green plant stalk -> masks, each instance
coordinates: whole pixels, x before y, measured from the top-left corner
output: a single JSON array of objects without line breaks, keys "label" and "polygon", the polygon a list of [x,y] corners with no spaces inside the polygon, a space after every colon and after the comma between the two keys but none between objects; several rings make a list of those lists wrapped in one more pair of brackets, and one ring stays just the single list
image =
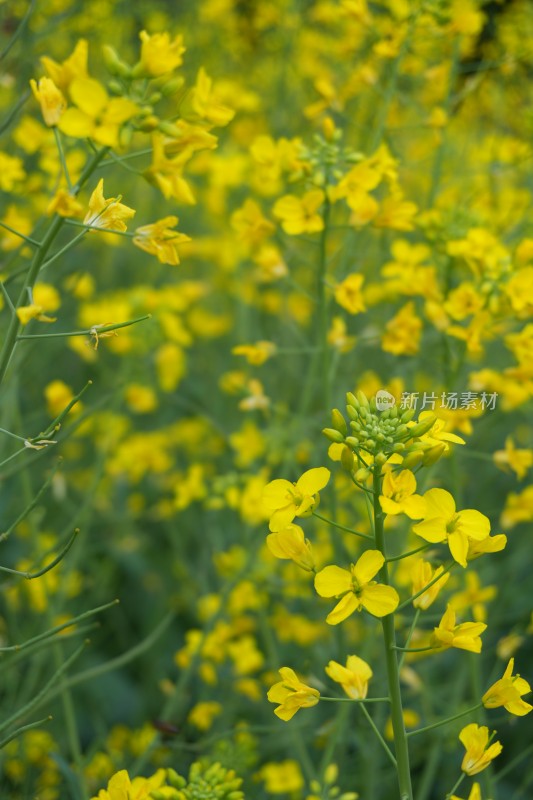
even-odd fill
[{"label": "green plant stalk", "polygon": [[[37,249],[29,269],[24,279],[15,308],[21,307],[28,302],[28,289],[32,290],[48,252],[64,223],[64,218],[56,214],[52,220],[45,235]],[[15,313],[11,318],[0,354],[0,385],[4,378],[16,345],[21,324]],[[86,166],[77,184],[72,190],[72,195],[76,196],[82,187],[94,172],[109,148],[105,147],[94,154]]]},{"label": "green plant stalk", "polygon": [[[394,614],[389,614],[382,618],[382,626],[385,648],[385,656],[391,706],[391,713],[397,767],[397,774],[401,800],[413,800],[407,736],[405,728],[401,693],[398,661],[395,649],[396,645],[394,618]],[[381,508],[379,497],[381,493],[381,468],[376,466],[373,473],[374,513],[374,530],[376,545],[386,559],[384,528],[384,514]],[[387,562],[385,562],[379,573],[381,582],[386,585],[390,585]]]}]

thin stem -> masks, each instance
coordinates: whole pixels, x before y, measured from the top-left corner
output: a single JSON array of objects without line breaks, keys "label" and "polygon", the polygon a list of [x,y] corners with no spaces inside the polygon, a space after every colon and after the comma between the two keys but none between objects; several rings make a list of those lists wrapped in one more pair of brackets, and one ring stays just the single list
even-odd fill
[{"label": "thin stem", "polygon": [[[404,721],[398,660],[395,650],[396,645],[394,616],[393,612],[382,618],[382,626],[385,649],[385,656],[390,697],[391,701],[391,712],[397,767],[397,774],[401,800],[413,800],[409,758],[408,743]],[[374,528],[376,547],[386,559],[386,554],[384,530],[384,516],[379,499],[381,492],[381,473],[380,466],[376,465],[373,472],[373,493],[374,497],[373,508]],[[390,585],[387,562],[385,561],[379,573],[380,581],[386,585]]]},{"label": "thin stem", "polygon": [[320,695],[320,701],[340,702],[361,704],[368,703],[385,702],[389,703],[391,702],[389,697],[365,698],[333,697],[329,697]]},{"label": "thin stem", "polygon": [[450,791],[446,796],[445,800],[450,800],[450,799],[455,793],[465,778],[466,777],[466,773],[462,773],[459,778],[456,782],[453,787]]},{"label": "thin stem", "polygon": [[89,335],[97,337],[109,332],[133,325],[140,322],[150,319],[152,315],[148,314],[135,319],[119,323],[115,323],[107,325],[96,325],[89,329],[41,334],[24,334],[17,337],[18,340],[40,339]]},{"label": "thin stem", "polygon": [[50,485],[60,464],[60,460],[59,459],[52,469],[51,473],[39,490],[33,499],[9,527],[6,531],[0,534],[0,542],[1,542],[7,539],[20,522],[24,520],[37,504]]},{"label": "thin stem", "polygon": [[40,247],[41,243],[35,239],[24,234],[11,227],[11,226],[4,222],[0,221],[0,227],[1,227],[7,230],[28,243],[36,247]]},{"label": "thin stem", "polygon": [[425,586],[420,590],[413,595],[407,600],[402,603],[397,607],[397,611],[400,611],[411,604],[412,602],[425,592],[448,572],[454,567],[456,562],[452,562],[445,567],[443,571],[437,575]]},{"label": "thin stem", "polygon": [[365,706],[361,704],[361,708],[363,713],[371,727],[381,744],[387,756],[396,769],[397,767],[397,763],[395,758],[389,747],[375,724]]},{"label": "thin stem", "polygon": [[29,730],[40,727],[44,724],[52,720],[52,716],[47,716],[47,717],[28,724],[20,727],[14,731],[6,737],[0,741],[0,750],[4,747],[10,742],[22,734]]},{"label": "thin stem", "polygon": [[59,154],[61,164],[65,179],[66,180],[69,192],[72,192],[73,186],[71,180],[61,139],[60,133],[57,127],[54,126],[53,131],[54,131],[55,139]]},{"label": "thin stem", "polygon": [[[417,624],[421,612],[421,608],[417,608],[414,615],[409,631],[407,635],[405,644],[405,648],[408,648],[413,634]],[[399,669],[401,672],[405,658],[405,653],[403,653],[400,659],[399,664]]]},{"label": "thin stem", "polygon": [[398,561],[413,555],[429,548],[431,545],[428,543],[426,544],[397,556],[386,558],[387,563]]},{"label": "thin stem", "polygon": [[108,233],[132,238],[136,235],[133,232],[121,231],[109,228],[105,228],[95,225],[90,225],[70,219],[66,219],[65,222],[70,225],[78,227],[84,228],[85,231],[97,231],[101,233]]},{"label": "thin stem", "polygon": [[313,515],[322,521],[327,523],[332,526],[336,528],[344,531],[353,535],[373,541],[375,539],[372,535],[365,533],[356,531],[350,528],[335,522],[313,511]]},{"label": "thin stem", "polygon": [[453,716],[421,728],[406,733],[408,737],[414,736],[440,727],[470,714],[478,710],[483,704],[479,703],[474,706]]},{"label": "thin stem", "polygon": [[419,648],[412,648],[397,646],[395,646],[391,649],[404,653],[412,653],[432,651],[437,649],[439,649],[433,646],[427,646]]}]

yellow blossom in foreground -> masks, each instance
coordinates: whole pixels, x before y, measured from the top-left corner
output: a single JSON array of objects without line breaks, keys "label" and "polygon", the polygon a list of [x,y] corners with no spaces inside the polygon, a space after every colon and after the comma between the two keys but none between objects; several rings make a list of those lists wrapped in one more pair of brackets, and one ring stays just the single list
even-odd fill
[{"label": "yellow blossom in foreground", "polygon": [[239,345],[231,349],[232,354],[245,357],[248,363],[255,366],[259,366],[261,365],[275,354],[277,349],[275,344],[269,341],[259,341],[254,344],[246,345]]},{"label": "yellow blossom in foreground", "polygon": [[179,265],[180,261],[178,249],[178,245],[191,241],[189,236],[174,230],[180,220],[175,216],[168,216],[156,222],[136,229],[133,239],[133,244],[148,253],[157,256],[160,263],[172,265]]},{"label": "yellow blossom in foreground", "polygon": [[232,120],[235,114],[234,110],[222,104],[218,95],[213,86],[213,80],[208,75],[205,69],[201,67],[198,73],[196,83],[191,92],[191,102],[193,110],[201,119],[216,127],[225,126]]},{"label": "yellow blossom in foreground", "polygon": [[[482,800],[480,785],[478,783],[474,783],[471,789],[471,791],[467,799],[468,800]],[[463,800],[455,795],[452,795],[451,800]]]},{"label": "yellow blossom in foreground", "polygon": [[151,793],[164,785],[165,781],[165,770],[161,769],[149,778],[137,777],[131,780],[126,770],[122,770],[113,775],[108,784],[107,789],[100,790],[97,796],[92,798],[92,800],[130,800],[150,800]]},{"label": "yellow blossom in foreground", "polygon": [[300,708],[312,707],[318,703],[320,698],[320,692],[300,681],[293,669],[287,667],[283,667],[279,669],[282,680],[272,686],[268,692],[267,697],[270,702],[281,704],[273,711],[279,718],[285,721],[289,721]]},{"label": "yellow blossom in foreground", "polygon": [[457,563],[465,568],[467,564],[468,548],[471,540],[480,541],[486,539],[490,533],[490,523],[487,517],[476,510],[468,509],[457,513],[455,502],[451,494],[445,490],[436,488],[426,492],[424,496],[426,503],[426,510],[423,521],[413,526],[413,531],[427,541],[433,543],[437,543],[447,540],[451,554]]},{"label": "yellow blossom in foreground", "polygon": [[299,566],[308,571],[314,571],[314,560],[310,543],[305,537],[304,532],[300,526],[291,523],[287,528],[269,534],[266,540],[268,548],[276,558],[293,560]]},{"label": "yellow blossom in foreground", "polygon": [[102,145],[116,147],[119,142],[118,138],[120,127],[138,113],[138,106],[126,97],[114,97],[110,99],[105,88],[97,81],[90,78],[74,80],[70,86],[69,94],[74,105],[66,110],[61,116],[59,123],[60,130],[69,136],[76,138],[90,138]]},{"label": "yellow blossom in foreground", "polygon": [[296,235],[304,233],[314,233],[323,230],[324,224],[322,216],[318,211],[324,202],[325,196],[323,190],[316,189],[308,192],[301,197],[286,195],[278,200],[275,204],[273,210],[274,215],[281,220],[282,229],[289,235]]},{"label": "yellow blossom in foreground", "polygon": [[30,80],[30,84],[33,95],[40,105],[44,121],[47,126],[52,127],[57,125],[66,108],[67,104],[65,99],[62,93],[50,78],[42,77],[38,83],[34,80]]},{"label": "yellow blossom in foreground", "polygon": [[[412,594],[415,595],[419,592],[433,580],[435,581],[429,588],[413,600],[413,607],[425,610],[430,607],[450,577],[449,572],[444,574],[444,567],[440,565],[437,569],[433,570],[430,563],[425,561],[422,557],[414,562],[411,572],[412,588]],[[435,580],[439,575],[442,576],[437,580]]]},{"label": "yellow blossom in foreground", "polygon": [[368,664],[362,659],[355,655],[347,656],[346,667],[335,661],[330,661],[325,669],[328,676],[334,681],[340,684],[347,695],[351,698],[356,700],[365,699],[368,691],[368,683],[373,674],[372,670]]},{"label": "yellow blossom in foreground", "polygon": [[88,77],[88,42],[84,39],[79,39],[72,53],[66,60],[61,63],[56,62],[47,56],[41,57],[41,61],[46,71],[55,84],[61,91],[66,92],[74,79],[84,79]]},{"label": "yellow blossom in foreground", "polygon": [[152,77],[157,77],[166,74],[182,64],[182,56],[186,49],[183,45],[183,38],[180,34],[171,40],[168,32],[158,33],[151,35],[144,30],[139,33],[141,41],[141,57],[140,62],[144,70]]},{"label": "yellow blossom in foreground", "polygon": [[323,597],[337,597],[341,599],[326,618],[326,623],[334,625],[340,623],[353,613],[363,608],[376,617],[383,617],[393,612],[399,604],[399,596],[393,587],[377,583],[373,579],[384,564],[384,557],[380,551],[374,550],[367,550],[349,570],[333,565],[327,566],[316,575],[314,585],[318,594]]},{"label": "yellow blossom in foreground", "polygon": [[263,495],[263,505],[266,512],[270,513],[270,530],[274,532],[282,530],[292,522],[295,516],[309,515],[317,503],[317,493],[326,486],[330,478],[331,473],[327,468],[319,467],[307,471],[294,483],[284,479],[277,479],[272,481],[265,487]]},{"label": "yellow blossom in foreground", "polygon": [[456,625],[456,616],[455,612],[449,604],[438,626],[434,630],[431,639],[432,645],[437,648],[443,648],[454,647],[476,653],[481,653],[482,643],[480,637],[482,633],[486,630],[487,625],[479,622],[467,622]]},{"label": "yellow blossom in foreground", "polygon": [[101,179],[93,192],[89,201],[89,210],[84,219],[85,225],[95,228],[121,231],[123,232],[128,229],[124,221],[130,219],[135,215],[135,211],[120,202],[120,197],[104,199],[104,181]]},{"label": "yellow blossom in foreground", "polygon": [[531,689],[529,683],[518,675],[513,676],[514,660],[512,657],[509,661],[502,678],[495,682],[482,697],[482,703],[487,708],[497,708],[502,706],[510,713],[519,716],[523,716],[529,713],[533,708],[533,706],[521,699],[523,695],[530,693]]},{"label": "yellow blossom in foreground", "polygon": [[362,285],[364,281],[364,277],[359,273],[354,273],[347,276],[344,281],[336,286],[335,291],[335,300],[339,305],[351,314],[355,314],[366,311],[366,308],[362,292]]},{"label": "yellow blossom in foreground", "polygon": [[382,510],[387,514],[394,515],[404,513],[412,519],[419,519],[423,517],[426,511],[426,502],[422,496],[415,494],[416,488],[416,479],[413,473],[409,470],[403,470],[397,474],[390,470],[384,476],[382,489],[383,493],[379,498]]},{"label": "yellow blossom in foreground", "polygon": [[491,762],[495,758],[501,753],[503,748],[500,742],[496,741],[489,745],[489,729],[485,726],[478,726],[475,722],[463,728],[459,734],[459,738],[466,750],[462,763],[461,768],[465,773],[471,776],[477,774],[486,768]]}]

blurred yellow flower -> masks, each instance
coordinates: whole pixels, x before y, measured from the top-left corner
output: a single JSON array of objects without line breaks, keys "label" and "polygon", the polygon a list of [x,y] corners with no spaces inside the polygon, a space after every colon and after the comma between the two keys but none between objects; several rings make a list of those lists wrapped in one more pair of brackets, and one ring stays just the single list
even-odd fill
[{"label": "blurred yellow flower", "polygon": [[156,222],[136,229],[133,241],[135,245],[149,254],[156,255],[160,263],[172,265],[179,265],[180,261],[178,249],[178,245],[191,241],[190,237],[173,229],[179,222],[178,217],[174,216],[168,216]]},{"label": "blurred yellow flower", "polygon": [[158,33],[151,35],[144,30],[139,33],[141,41],[141,54],[140,63],[144,71],[149,75],[153,77],[158,77],[171,71],[182,64],[182,56],[186,49],[183,45],[183,39],[182,35],[178,35],[172,41],[168,32]]},{"label": "blurred yellow flower", "polygon": [[285,232],[290,235],[296,235],[304,233],[313,233],[322,231],[324,227],[322,215],[318,211],[323,204],[325,197],[324,192],[318,188],[308,192],[301,197],[293,195],[286,195],[278,200],[275,204],[273,210],[274,215],[281,220],[281,224]]},{"label": "blurred yellow flower", "polygon": [[57,126],[67,106],[64,96],[51,79],[44,77],[39,80],[38,84],[34,79],[30,80],[30,84],[32,92],[35,98],[40,104],[45,124],[50,127]]},{"label": "blurred yellow flower", "polygon": [[136,214],[135,210],[128,207],[121,203],[120,198],[104,198],[104,182],[101,178],[98,184],[91,196],[89,202],[89,210],[84,219],[84,224],[94,228],[122,231],[128,230],[125,221],[130,219]]}]

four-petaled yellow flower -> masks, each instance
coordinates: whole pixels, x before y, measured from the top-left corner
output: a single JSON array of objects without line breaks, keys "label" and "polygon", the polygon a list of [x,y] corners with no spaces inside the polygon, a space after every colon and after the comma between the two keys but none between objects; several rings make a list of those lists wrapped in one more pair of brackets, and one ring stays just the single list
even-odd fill
[{"label": "four-petaled yellow flower", "polygon": [[275,204],[273,210],[274,215],[280,219],[284,231],[290,235],[296,235],[304,233],[313,233],[322,231],[324,227],[323,217],[318,212],[324,201],[325,196],[323,190],[316,189],[308,192],[301,197],[286,195],[278,200]]},{"label": "four-petaled yellow flower", "polygon": [[333,660],[325,667],[325,671],[332,680],[340,684],[347,695],[354,700],[366,699],[368,688],[368,682],[372,678],[373,672],[369,665],[362,659],[355,655],[347,656],[346,667]]},{"label": "four-petaled yellow flower", "polygon": [[66,109],[67,103],[61,91],[50,78],[44,77],[39,80],[38,84],[34,79],[30,80],[30,84],[33,95],[40,105],[44,121],[47,126],[52,127],[57,125]]},{"label": "four-petaled yellow flower", "polygon": [[456,614],[449,604],[437,628],[435,628],[431,637],[431,644],[437,649],[453,647],[476,653],[481,653],[482,643],[480,637],[482,633],[486,630],[487,625],[480,622],[467,622],[456,625]]},{"label": "four-petaled yellow flower", "polygon": [[327,485],[331,473],[327,468],[317,467],[305,472],[295,484],[283,479],[276,479],[267,484],[263,493],[263,504],[266,512],[271,514],[269,528],[274,532],[282,530],[290,524],[296,516],[309,515],[317,504],[317,493]]},{"label": "four-petaled yellow flower", "polygon": [[136,777],[131,780],[126,770],[121,770],[113,775],[109,781],[107,789],[103,789],[91,800],[126,800],[131,797],[137,800],[149,800],[152,792],[160,788],[164,787],[166,774],[164,769],[159,769],[151,778]]},{"label": "four-petaled yellow flower", "polygon": [[158,77],[171,71],[182,64],[182,56],[186,49],[183,45],[183,38],[180,34],[171,40],[168,32],[158,33],[151,35],[144,30],[140,32],[141,46],[141,57],[140,62],[143,69],[152,77]]},{"label": "four-petaled yellow flower", "polygon": [[300,681],[293,669],[287,667],[283,667],[278,670],[283,680],[272,686],[268,692],[267,697],[270,702],[281,704],[273,711],[279,718],[285,721],[289,721],[300,708],[312,707],[318,703],[320,698],[320,692]]},{"label": "four-petaled yellow flower", "polygon": [[334,625],[338,624],[353,613],[363,608],[376,617],[383,617],[393,612],[399,604],[399,596],[393,587],[378,583],[372,580],[384,564],[384,556],[379,550],[367,550],[349,570],[333,565],[323,568],[315,577],[315,588],[318,594],[323,597],[337,597],[341,599],[326,618],[326,623]]},{"label": "four-petaled yellow flower", "polygon": [[483,705],[487,708],[497,708],[502,706],[510,713],[519,716],[527,715],[533,708],[533,706],[521,699],[523,695],[529,693],[531,689],[527,681],[518,675],[513,676],[514,662],[514,658],[511,658],[502,677],[491,686],[483,696],[482,701]]},{"label": "four-petaled yellow flower", "polygon": [[462,729],[459,735],[459,738],[466,750],[461,767],[462,771],[471,776],[477,774],[486,768],[491,762],[495,758],[500,754],[503,748],[500,742],[496,741],[489,745],[489,729],[485,726],[479,726],[475,723],[471,723]]},{"label": "four-petaled yellow flower", "polygon": [[315,567],[311,544],[305,537],[303,530],[299,525],[291,524],[284,529],[276,532],[269,533],[266,540],[269,551],[277,558],[293,560],[299,566],[308,571],[314,571]]},{"label": "four-petaled yellow flower", "polygon": [[120,128],[123,124],[138,113],[138,106],[126,97],[109,98],[106,89],[97,81],[90,78],[73,80],[69,89],[70,98],[76,107],[70,107],[62,114],[59,124],[60,130],[66,134],[75,138],[90,138],[102,145],[113,147],[118,146],[119,141],[118,137]]},{"label": "four-petaled yellow flower", "polygon": [[413,473],[409,470],[403,470],[397,474],[390,470],[385,474],[382,489],[383,493],[379,498],[382,510],[387,514],[392,515],[404,513],[412,519],[419,519],[425,516],[426,510],[426,504],[425,500],[422,496],[415,494],[416,490],[416,479]]},{"label": "four-petaled yellow flower", "polygon": [[124,220],[130,219],[135,215],[135,211],[120,202],[120,197],[104,199],[104,181],[101,179],[93,192],[89,201],[89,210],[84,220],[85,225],[95,228],[122,231],[128,230]]},{"label": "four-petaled yellow flower", "polygon": [[354,273],[347,276],[341,283],[336,286],[334,295],[337,303],[349,313],[353,315],[365,311],[366,308],[362,291],[362,287],[364,280],[364,276],[359,273]]},{"label": "four-petaled yellow flower", "polygon": [[141,249],[150,254],[157,256],[160,263],[172,265],[179,265],[180,261],[178,249],[178,245],[191,241],[190,237],[173,229],[180,222],[176,216],[168,216],[154,223],[136,229],[133,243]]},{"label": "four-petaled yellow flower", "polygon": [[455,502],[451,494],[443,489],[435,488],[425,493],[426,510],[423,521],[413,525],[413,531],[427,541],[433,543],[438,543],[447,539],[449,548],[452,556],[461,566],[466,567],[470,540],[481,541],[487,538],[490,533],[490,522],[488,518],[476,510],[470,509],[457,512]]}]

